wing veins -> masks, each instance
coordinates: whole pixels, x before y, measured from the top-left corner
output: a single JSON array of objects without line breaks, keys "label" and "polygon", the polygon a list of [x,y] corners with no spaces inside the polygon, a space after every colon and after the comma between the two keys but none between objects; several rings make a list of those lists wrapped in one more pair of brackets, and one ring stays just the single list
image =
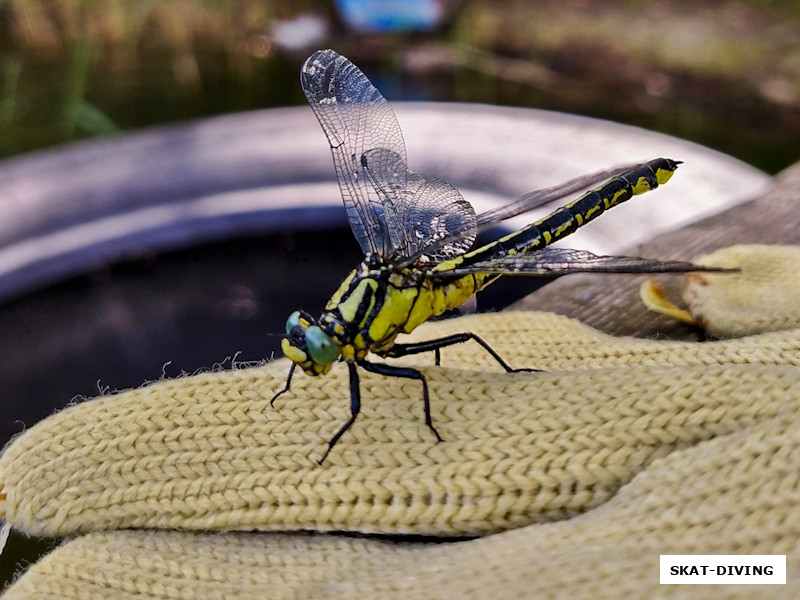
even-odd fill
[{"label": "wing veins", "polygon": [[585,272],[600,273],[669,273],[704,271],[721,271],[717,268],[705,267],[684,261],[663,261],[656,259],[617,255],[596,255],[588,251],[582,250],[555,248],[546,248],[535,252],[495,257],[473,264],[468,267],[430,273],[431,277],[443,278],[475,274],[484,274],[538,276],[557,276],[573,273]]}]

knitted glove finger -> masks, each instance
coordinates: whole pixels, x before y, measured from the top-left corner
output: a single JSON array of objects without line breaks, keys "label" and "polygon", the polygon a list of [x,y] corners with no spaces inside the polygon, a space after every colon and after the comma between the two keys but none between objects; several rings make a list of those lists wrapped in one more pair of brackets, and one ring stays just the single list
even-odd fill
[{"label": "knitted glove finger", "polygon": [[321,467],[314,462],[348,414],[349,395],[346,369],[340,365],[325,377],[300,377],[272,409],[268,402],[284,382],[287,363],[170,380],[70,407],[28,430],[11,445],[0,460],[0,485],[7,497],[0,504],[10,525],[34,534],[68,535],[105,529],[146,528],[213,530],[334,530],[450,536],[483,534],[579,514],[603,503],[652,462],[680,448],[730,434],[800,408],[800,343],[796,331],[704,344],[670,343],[612,338],[555,315],[508,313],[470,317],[432,324],[420,336],[475,330],[514,365],[549,369],[540,373],[496,373],[483,369],[492,362],[476,344],[461,344],[445,357],[464,368],[424,368],[432,398],[434,421],[445,442],[437,444],[423,422],[420,383],[364,373],[361,384],[364,411]]},{"label": "knitted glove finger", "polygon": [[754,245],[728,246],[694,260],[701,265],[741,270],[738,274],[690,273],[685,276],[682,295],[689,312],[683,311],[664,298],[654,282],[643,283],[641,294],[646,305],[653,310],[699,325],[717,337],[738,337],[766,332],[800,327],[800,247],[784,245]]},{"label": "knitted glove finger", "polygon": [[604,505],[572,519],[533,525],[461,543],[391,541],[338,536],[235,533],[216,534],[169,531],[126,531],[91,533],[66,544],[38,563],[7,592],[5,600],[110,598],[123,600],[139,598],[192,599],[205,597],[247,599],[321,598],[486,598],[488,589],[499,600],[532,597],[583,599],[642,597],[708,599],[708,586],[659,586],[659,555],[668,553],[727,554],[787,554],[787,586],[717,585],[711,592],[715,598],[800,598],[800,579],[790,575],[800,568],[800,512],[796,509],[800,494],[800,453],[796,452],[800,431],[800,418],[795,410],[786,410],[778,417],[755,421],[735,432],[679,449],[646,465],[637,476]]}]

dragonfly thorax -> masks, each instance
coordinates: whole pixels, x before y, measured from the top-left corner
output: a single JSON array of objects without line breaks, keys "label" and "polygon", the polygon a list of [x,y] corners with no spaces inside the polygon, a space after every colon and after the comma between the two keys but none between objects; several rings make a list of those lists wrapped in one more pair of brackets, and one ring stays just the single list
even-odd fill
[{"label": "dragonfly thorax", "polygon": [[396,271],[376,254],[368,253],[365,258],[345,279],[330,299],[318,321],[319,326],[339,345],[343,360],[361,360],[370,352],[380,353],[382,349],[391,345],[402,327],[404,318],[393,317],[388,327],[381,327],[387,316],[387,299],[390,305],[397,302],[395,290],[399,287],[416,287],[418,279],[411,270]]},{"label": "dragonfly thorax", "polygon": [[348,361],[361,361],[371,352],[385,357],[393,346],[399,334],[408,333],[431,317],[457,307],[476,292],[476,279],[472,276],[446,280],[431,278],[429,269],[413,267],[398,268],[389,261],[374,255],[367,255],[364,261],[350,273],[330,299],[318,321],[318,325],[339,345],[342,360]]}]

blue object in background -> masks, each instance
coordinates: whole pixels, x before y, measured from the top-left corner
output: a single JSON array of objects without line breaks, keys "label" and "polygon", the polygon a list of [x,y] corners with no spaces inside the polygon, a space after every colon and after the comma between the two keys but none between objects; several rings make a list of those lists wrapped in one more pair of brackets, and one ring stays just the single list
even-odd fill
[{"label": "blue object in background", "polygon": [[427,30],[436,27],[444,14],[439,0],[336,0],[337,7],[342,18],[348,26],[359,30],[381,32],[419,30]]}]

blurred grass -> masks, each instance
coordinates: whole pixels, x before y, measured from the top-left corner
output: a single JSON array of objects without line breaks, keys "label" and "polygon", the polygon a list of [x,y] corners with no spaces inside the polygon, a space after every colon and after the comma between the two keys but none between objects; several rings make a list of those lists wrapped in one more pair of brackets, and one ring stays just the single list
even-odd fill
[{"label": "blurred grass", "polygon": [[[283,93],[274,82],[285,81],[279,61],[255,59],[248,47],[248,37],[263,31],[288,8],[257,1],[179,0],[172,2],[117,0],[8,0],[0,3],[0,129],[3,140],[0,153],[6,156],[84,137],[109,134],[126,129],[263,106],[298,102],[298,92]],[[269,90],[254,85],[254,81],[274,83]],[[299,2],[288,13],[304,6]]]},{"label": "blurred grass", "polygon": [[612,119],[670,133],[720,149],[773,172],[796,160],[800,143],[800,3],[784,0],[720,0],[698,3],[687,0],[552,0],[492,2],[462,0],[453,4],[450,24],[430,34],[356,35],[341,26],[331,3],[320,0],[172,0],[168,2],[123,0],[0,0],[0,158],[86,137],[234,111],[302,103],[296,73],[305,53],[281,50],[272,39],[274,24],[311,12],[329,24],[332,34],[315,45],[335,47],[360,65],[378,67],[384,75],[401,68],[408,89],[391,90],[390,99],[417,97],[541,107]]}]

